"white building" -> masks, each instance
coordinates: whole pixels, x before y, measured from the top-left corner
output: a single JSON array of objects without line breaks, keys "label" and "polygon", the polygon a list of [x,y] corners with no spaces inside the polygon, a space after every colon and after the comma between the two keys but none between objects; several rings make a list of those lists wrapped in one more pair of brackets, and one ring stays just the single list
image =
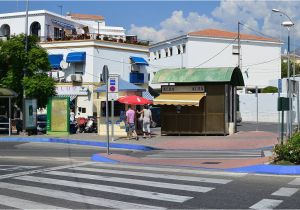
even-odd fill
[{"label": "white building", "polygon": [[[40,46],[47,50],[52,70],[48,74],[57,81],[57,96],[69,96],[76,109],[76,116],[85,117],[95,115],[97,110],[95,101],[99,98],[99,94],[93,92],[95,89],[104,83],[101,80],[101,73],[104,65],[107,65],[111,74],[116,74],[126,81],[138,85],[144,89],[148,89],[148,83],[147,62],[149,53],[148,46],[135,44],[126,43],[125,30],[121,27],[116,27],[106,26],[103,16],[71,14],[67,16],[63,16],[44,10],[30,11],[28,19],[28,32],[32,35],[36,35],[40,37]],[[14,35],[25,33],[25,12],[0,14],[0,37],[9,38]]]},{"label": "white building", "polygon": [[[46,10],[38,10],[34,11],[28,11],[28,31],[30,35],[35,35],[39,36],[41,40],[54,41],[62,40],[79,39],[115,39],[117,40],[122,39],[122,42],[126,40],[125,29],[121,27],[106,26],[104,18],[101,16],[95,15],[73,14],[68,14],[67,16],[63,16]],[[0,37],[9,37],[13,35],[17,35],[25,32],[26,12],[15,12],[13,13],[8,13],[0,14]]]},{"label": "white building", "polygon": [[[188,68],[225,67],[233,67],[238,66],[239,55],[238,48],[238,34],[235,32],[231,32],[212,29],[208,29],[206,30],[192,32],[185,35],[154,44],[150,48],[150,60],[151,72],[155,72],[161,69]],[[240,34],[240,67],[244,78],[245,86],[250,89],[254,89],[256,85],[259,88],[263,88],[269,85],[269,80],[276,80],[281,78],[281,42],[270,38],[261,37],[254,35],[244,34]],[[154,88],[158,88],[160,86],[156,86],[151,84]],[[154,78],[152,74],[150,78]]]}]

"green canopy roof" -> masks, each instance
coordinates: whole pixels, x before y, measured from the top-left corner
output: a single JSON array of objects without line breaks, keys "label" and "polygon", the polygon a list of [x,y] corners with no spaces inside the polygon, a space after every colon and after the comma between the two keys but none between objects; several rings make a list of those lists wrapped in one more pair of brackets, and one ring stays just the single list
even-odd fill
[{"label": "green canopy roof", "polygon": [[220,67],[216,68],[199,68],[165,69],[159,70],[154,76],[152,83],[201,83],[218,82],[229,83],[235,86],[244,86],[244,82],[242,74],[238,67]]},{"label": "green canopy roof", "polygon": [[16,92],[10,89],[4,88],[0,88],[0,97],[17,97],[18,95]]}]

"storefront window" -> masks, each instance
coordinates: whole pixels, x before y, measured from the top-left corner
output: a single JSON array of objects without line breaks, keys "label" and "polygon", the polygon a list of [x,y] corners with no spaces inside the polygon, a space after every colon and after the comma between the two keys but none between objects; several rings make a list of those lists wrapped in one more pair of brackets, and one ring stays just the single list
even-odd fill
[{"label": "storefront window", "polygon": [[[123,112],[127,111],[125,109],[125,104],[120,103],[117,101],[115,101],[114,104],[114,116],[122,116],[122,112]],[[106,116],[106,103],[107,102],[103,101],[101,103],[101,116],[104,117]],[[108,108],[109,116],[111,116],[111,103],[109,100],[108,105],[109,107]]]}]

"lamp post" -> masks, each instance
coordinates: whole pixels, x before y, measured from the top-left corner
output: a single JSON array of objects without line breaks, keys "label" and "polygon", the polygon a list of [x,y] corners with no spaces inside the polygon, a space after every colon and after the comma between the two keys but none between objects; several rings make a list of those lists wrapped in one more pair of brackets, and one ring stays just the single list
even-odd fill
[{"label": "lamp post", "polygon": [[287,94],[289,102],[289,107],[287,119],[287,131],[288,137],[291,137],[292,133],[292,103],[291,92],[290,73],[290,30],[293,25],[294,27],[294,24],[289,16],[284,12],[277,9],[272,9],[273,12],[280,13],[287,17],[290,20],[282,22],[282,26],[287,28],[288,32],[288,50],[287,52],[288,62],[287,83]]}]

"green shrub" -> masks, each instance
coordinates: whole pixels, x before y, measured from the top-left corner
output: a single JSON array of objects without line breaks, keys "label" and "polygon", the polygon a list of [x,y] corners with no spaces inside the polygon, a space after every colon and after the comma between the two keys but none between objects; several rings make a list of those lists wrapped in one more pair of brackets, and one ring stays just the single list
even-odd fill
[{"label": "green shrub", "polygon": [[275,164],[277,162],[288,161],[295,164],[300,164],[300,133],[296,133],[288,140],[286,144],[277,144],[274,149],[274,153],[275,155],[274,160]]},{"label": "green shrub", "polygon": [[268,86],[262,89],[262,93],[277,93],[278,92],[278,88],[273,86]]}]

